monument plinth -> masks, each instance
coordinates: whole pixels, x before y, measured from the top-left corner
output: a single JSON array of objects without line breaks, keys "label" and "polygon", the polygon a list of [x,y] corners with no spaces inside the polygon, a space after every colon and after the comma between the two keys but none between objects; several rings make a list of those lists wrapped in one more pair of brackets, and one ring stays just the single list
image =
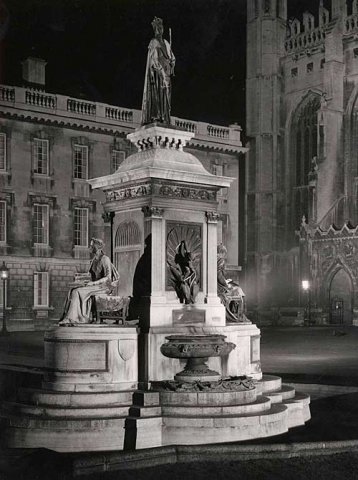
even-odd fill
[{"label": "monument plinth", "polygon": [[[244,374],[260,378],[261,374],[258,362],[251,354],[251,349],[257,349],[254,342],[259,342],[259,330],[249,322],[244,322],[239,329],[237,325],[226,326],[225,309],[217,293],[217,224],[219,217],[217,195],[221,188],[228,188],[234,179],[210,174],[197,158],[183,149],[193,133],[155,123],[140,128],[127,136],[139,151],[126,158],[114,174],[90,180],[93,189],[102,189],[106,196],[105,211],[115,212],[114,231],[124,222],[129,219],[137,224],[142,236],[143,246],[146,239],[150,239],[141,259],[146,268],[137,269],[133,279],[133,303],[135,312],[140,317],[142,362],[141,383],[172,378],[180,368],[180,360],[165,358],[160,352],[160,347],[165,341],[166,336],[176,334],[225,334],[232,343],[240,344],[242,363],[238,362],[237,355],[233,353],[229,358],[208,360],[210,367],[222,373],[231,375]],[[136,286],[136,278],[141,285]]]}]

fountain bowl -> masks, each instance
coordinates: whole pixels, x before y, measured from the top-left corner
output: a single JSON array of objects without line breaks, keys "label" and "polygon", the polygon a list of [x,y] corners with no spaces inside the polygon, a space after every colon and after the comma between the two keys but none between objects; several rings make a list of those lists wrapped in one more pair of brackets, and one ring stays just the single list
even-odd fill
[{"label": "fountain bowl", "polygon": [[170,358],[186,359],[187,363],[183,371],[175,375],[174,379],[177,381],[189,382],[202,381],[218,381],[221,377],[219,373],[209,369],[205,362],[211,357],[218,357],[227,356],[237,345],[225,341],[226,336],[217,334],[209,334],[207,335],[173,335],[166,337],[167,343],[163,344],[160,349],[163,355]]}]

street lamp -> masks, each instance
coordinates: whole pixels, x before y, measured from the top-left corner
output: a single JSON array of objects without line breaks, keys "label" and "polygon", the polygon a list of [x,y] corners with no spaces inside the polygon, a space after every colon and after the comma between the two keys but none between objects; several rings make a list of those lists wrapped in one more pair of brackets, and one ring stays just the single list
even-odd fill
[{"label": "street lamp", "polygon": [[308,295],[307,312],[308,325],[310,325],[311,321],[311,301],[310,288],[310,284],[309,280],[302,280],[302,287],[305,292],[307,292]]},{"label": "street lamp", "polygon": [[5,261],[3,261],[3,265],[0,268],[0,278],[2,279],[3,283],[3,318],[2,329],[0,333],[1,336],[5,336],[9,335],[9,333],[7,329],[6,320],[6,283],[9,277],[9,270],[6,266]]}]

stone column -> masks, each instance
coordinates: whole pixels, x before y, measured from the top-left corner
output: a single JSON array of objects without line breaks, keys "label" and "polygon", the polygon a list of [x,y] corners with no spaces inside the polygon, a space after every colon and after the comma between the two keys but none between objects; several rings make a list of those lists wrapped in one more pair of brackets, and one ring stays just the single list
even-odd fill
[{"label": "stone column", "polygon": [[151,297],[161,297],[165,295],[165,248],[163,236],[163,217],[164,209],[157,207],[151,207],[147,206],[142,208],[147,225],[145,225],[145,230],[146,234],[152,233],[152,244],[151,277],[151,282],[152,286]]},{"label": "stone column", "polygon": [[216,304],[220,303],[217,294],[217,226],[219,215],[217,212],[212,212],[206,211],[207,227],[207,256],[206,260],[207,270],[207,281],[206,304]]}]

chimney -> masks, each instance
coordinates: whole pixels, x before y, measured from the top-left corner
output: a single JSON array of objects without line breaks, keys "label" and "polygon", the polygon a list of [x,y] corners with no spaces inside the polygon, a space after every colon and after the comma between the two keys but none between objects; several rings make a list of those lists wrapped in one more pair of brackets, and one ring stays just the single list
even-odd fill
[{"label": "chimney", "polygon": [[33,57],[29,57],[24,61],[22,63],[22,78],[26,85],[32,87],[37,88],[44,89],[45,85],[45,69],[47,62],[42,59]]}]

